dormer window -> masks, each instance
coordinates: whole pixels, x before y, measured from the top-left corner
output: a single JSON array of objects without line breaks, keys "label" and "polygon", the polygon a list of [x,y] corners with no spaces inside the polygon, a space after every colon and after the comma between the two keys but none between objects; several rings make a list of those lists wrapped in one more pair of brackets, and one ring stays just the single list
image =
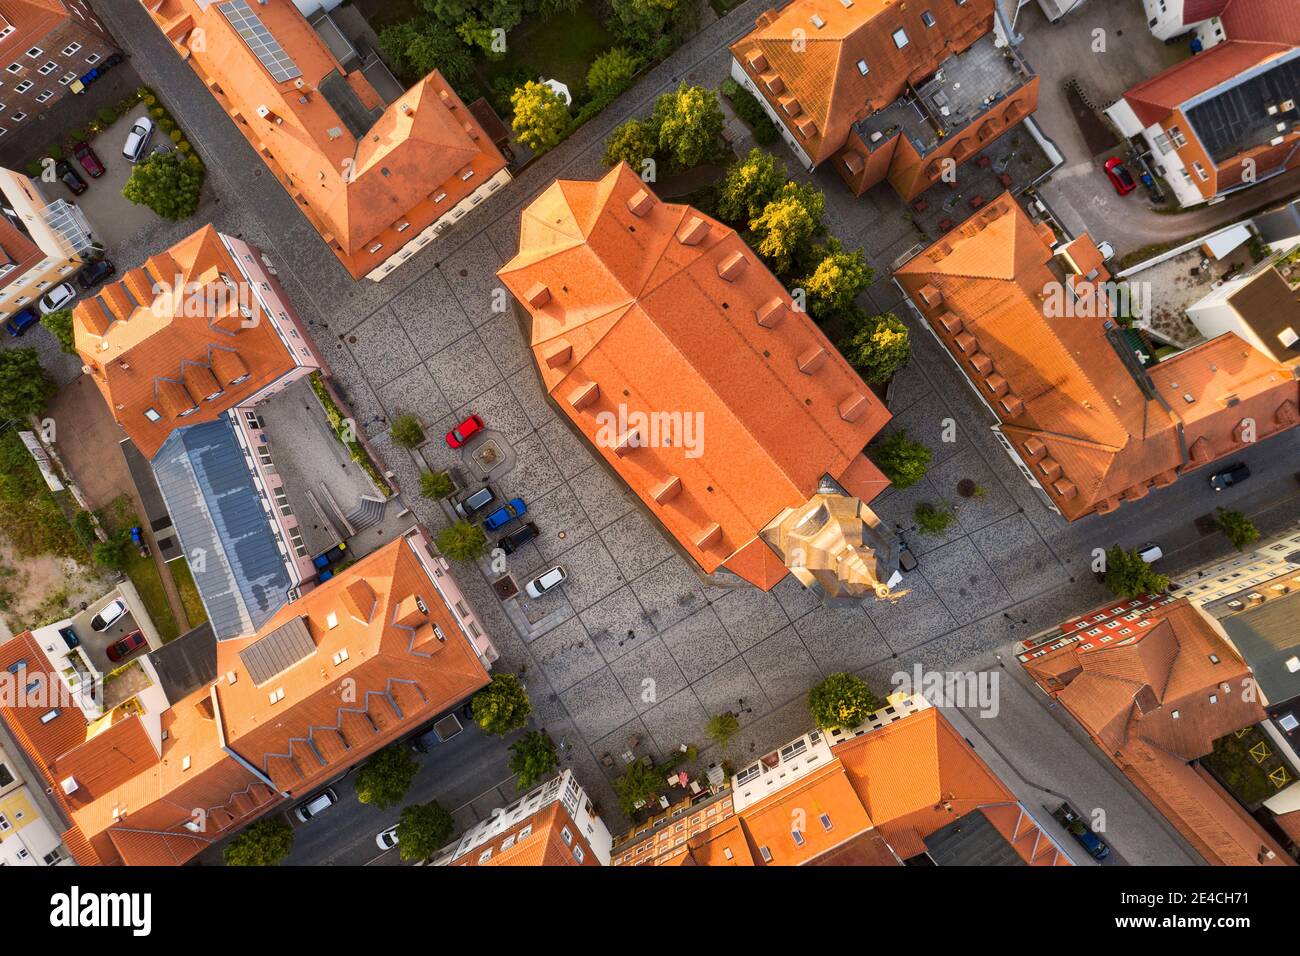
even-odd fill
[{"label": "dormer window", "polygon": [[224,393],[224,389],[219,389],[206,396],[204,400],[209,402],[214,400],[219,397]]},{"label": "dormer window", "polygon": [[249,378],[251,374],[250,372],[245,372],[245,373],[237,377],[230,382],[229,385],[233,386],[241,384]]},{"label": "dormer window", "polygon": [[144,409],[144,415],[148,421],[156,423],[161,420],[161,416],[157,410],[151,407]]},{"label": "dormer window", "polygon": [[186,417],[193,414],[198,410],[198,406],[192,406],[179,413],[177,417]]}]

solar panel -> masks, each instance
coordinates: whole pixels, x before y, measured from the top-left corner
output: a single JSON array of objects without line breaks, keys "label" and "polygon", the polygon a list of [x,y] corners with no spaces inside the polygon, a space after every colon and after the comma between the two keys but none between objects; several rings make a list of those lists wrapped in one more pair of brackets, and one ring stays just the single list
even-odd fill
[{"label": "solar panel", "polygon": [[245,0],[229,0],[220,4],[218,8],[276,81],[282,82],[301,76],[301,71],[258,17],[250,8]]},{"label": "solar panel", "polygon": [[240,657],[255,684],[261,685],[285,670],[314,653],[315,646],[303,618],[297,616],[240,651]]}]

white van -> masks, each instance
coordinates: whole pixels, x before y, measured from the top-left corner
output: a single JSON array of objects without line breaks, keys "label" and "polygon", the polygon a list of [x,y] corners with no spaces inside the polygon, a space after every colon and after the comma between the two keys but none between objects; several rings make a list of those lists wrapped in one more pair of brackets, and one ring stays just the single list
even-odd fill
[{"label": "white van", "polygon": [[1139,556],[1146,564],[1151,564],[1163,557],[1163,553],[1160,547],[1153,543],[1147,543],[1137,550]]}]

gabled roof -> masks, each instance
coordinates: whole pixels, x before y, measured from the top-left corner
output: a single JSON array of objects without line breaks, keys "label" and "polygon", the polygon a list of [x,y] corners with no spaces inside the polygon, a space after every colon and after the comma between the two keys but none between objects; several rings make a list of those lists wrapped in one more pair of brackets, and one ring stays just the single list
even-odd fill
[{"label": "gabled roof", "polygon": [[[1202,19],[1218,14],[1227,37],[1234,40],[1276,41],[1300,46],[1300,5],[1277,0],[1201,0],[1209,11],[1199,11]],[[1191,22],[1185,12],[1185,22]],[[1189,5],[1196,0],[1188,0]]]},{"label": "gabled roof", "polygon": [[1190,100],[1227,82],[1249,69],[1287,52],[1292,45],[1281,42],[1229,40],[1168,68],[1127,91],[1124,96],[1145,128],[1164,121],[1177,109]]},{"label": "gabled roof", "polygon": [[271,523],[228,415],[217,420],[175,430],[159,451],[153,464],[155,477],[186,555],[202,554],[204,560],[191,562],[194,579],[218,641],[252,634],[289,600],[288,593],[293,584]]},{"label": "gabled roof", "polygon": [[1151,483],[1171,483],[1182,469],[1219,457],[1241,444],[1240,421],[1253,416],[1260,438],[1295,424],[1293,414],[1300,387],[1286,369],[1230,333],[1143,370],[1118,336],[1101,283],[1110,279],[1091,240],[1085,234],[1062,249],[1077,265],[1094,264],[1086,275],[1077,275],[1007,193],[898,269],[896,277],[997,414],[1005,434],[1066,517],[1073,518],[1142,494]]},{"label": "gabled roof", "polygon": [[241,303],[256,318],[259,306],[249,290],[238,291],[243,276],[217,230],[208,224],[76,305],[73,312],[73,330],[77,351],[113,415],[146,458],[153,458],[168,435],[177,427],[214,420],[293,369],[297,362],[269,321],[245,321]]},{"label": "gabled roof", "polygon": [[279,79],[266,69],[221,11],[226,3],[201,0],[145,0],[154,21],[196,71],[216,84],[215,95],[259,151],[264,147],[289,180],[288,189],[306,208],[309,218],[355,279],[369,272],[395,251],[387,240],[383,251],[370,248],[400,221],[410,221],[416,235],[507,164],[502,156],[442,76],[435,70],[387,106],[361,70],[346,71],[291,0],[253,2],[250,9],[292,62],[294,75]]},{"label": "gabled roof", "polygon": [[595,182],[556,181],[522,213],[519,253],[497,273],[531,315],[530,343],[546,391],[707,573],[723,565],[766,590],[786,575],[784,564],[766,556],[756,533],[786,508],[806,503],[826,474],[837,477],[853,469],[860,486],[871,487],[861,449],[888,419],[888,412],[806,314],[793,311],[789,294],[733,230],[689,207],[659,201],[625,164]]},{"label": "gabled roof", "polygon": [[[781,9],[760,15],[755,30],[731,46],[733,56],[750,74],[759,90],[792,129],[814,163],[820,162],[842,147],[854,122],[892,103],[912,84],[925,79],[947,57],[961,51],[993,28],[994,0],[971,0],[962,6],[952,2],[912,5],[884,0],[794,0]],[[906,44],[900,47],[893,35],[900,29],[906,32]],[[928,28],[921,18],[927,13],[936,23]],[[798,125],[811,119],[813,126]],[[868,65],[864,74],[858,62]]]},{"label": "gabled roof", "polygon": [[[408,729],[461,701],[488,682],[487,672],[407,538],[398,538],[281,609],[254,636],[219,643],[216,693],[229,746],[286,792],[301,793],[390,742]],[[280,663],[249,672],[246,650],[287,625],[303,629],[314,646],[311,653],[280,658]],[[372,604],[355,617],[343,595],[359,584],[375,596]]]}]

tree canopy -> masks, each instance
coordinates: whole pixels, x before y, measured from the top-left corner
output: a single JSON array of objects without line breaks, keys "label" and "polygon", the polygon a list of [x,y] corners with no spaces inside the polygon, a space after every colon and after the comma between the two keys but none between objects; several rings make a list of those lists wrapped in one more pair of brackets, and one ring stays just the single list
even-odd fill
[{"label": "tree canopy", "polygon": [[855,315],[851,322],[849,334],[837,345],[846,359],[869,384],[883,384],[910,359],[910,341],[907,326],[893,314],[876,316]]},{"label": "tree canopy", "polygon": [[1106,550],[1105,561],[1104,584],[1111,593],[1120,597],[1131,597],[1144,593],[1161,593],[1168,587],[1168,578],[1154,571],[1151,566],[1143,560],[1136,550],[1126,550],[1117,544]]},{"label": "tree canopy", "polygon": [[509,673],[495,673],[489,685],[474,696],[472,703],[472,712],[475,720],[487,734],[502,735],[525,725],[531,712],[531,703],[523,686],[516,675]]},{"label": "tree canopy", "polygon": [[161,217],[173,221],[184,219],[194,214],[198,207],[205,173],[197,159],[185,157],[178,151],[150,154],[146,159],[133,167],[129,178],[121,193],[130,202],[147,206]]},{"label": "tree canopy", "polygon": [[63,352],[73,355],[77,354],[75,346],[75,338],[73,328],[73,314],[71,308],[57,310],[40,317],[40,323],[51,332],[59,343]]},{"label": "tree canopy", "polygon": [[472,77],[474,67],[473,56],[464,42],[453,32],[428,16],[400,22],[384,27],[379,36],[380,47],[398,73],[411,80],[423,77],[435,70],[440,71],[449,83],[458,88]]},{"label": "tree canopy", "polygon": [[610,167],[624,161],[640,175],[645,160],[653,157],[658,147],[657,134],[647,122],[634,118],[626,121],[614,130],[607,140],[603,157],[603,162]]},{"label": "tree canopy", "polygon": [[229,866],[278,866],[291,852],[294,840],[293,828],[281,818],[271,817],[255,822],[234,838],[223,850],[224,862]]},{"label": "tree canopy", "polygon": [[662,94],[656,101],[651,120],[652,126],[658,130],[659,152],[679,168],[694,166],[718,156],[725,119],[714,91],[700,86],[689,86],[683,81],[676,90]]},{"label": "tree canopy", "polygon": [[57,390],[57,386],[41,366],[37,351],[29,346],[0,351],[0,419],[10,419],[19,420],[41,414],[44,410],[48,401]]},{"label": "tree canopy", "polygon": [[439,551],[451,560],[462,561],[470,561],[482,556],[486,551],[488,542],[485,534],[481,527],[466,521],[458,521],[441,530],[436,537],[436,544]]},{"label": "tree canopy", "polygon": [[750,220],[757,218],[767,204],[774,199],[789,180],[787,169],[776,156],[765,150],[753,148],[747,155],[729,166],[722,181],[718,202],[718,214],[725,221],[746,229]]},{"label": "tree canopy", "polygon": [[816,319],[824,319],[834,315],[850,312],[854,308],[856,297],[870,285],[873,278],[873,271],[867,264],[861,249],[845,250],[838,239],[832,237],[818,250],[816,267],[798,283],[806,292],[808,312]]},{"label": "tree canopy", "polygon": [[824,730],[855,727],[863,723],[869,715],[879,709],[883,705],[869,689],[862,679],[852,674],[840,672],[832,674],[810,690],[808,704],[810,713],[817,726]]},{"label": "tree canopy", "polygon": [[394,743],[375,753],[356,774],[356,793],[360,802],[382,809],[398,804],[403,799],[419,769],[407,746],[401,743]]},{"label": "tree canopy", "polygon": [[924,477],[933,458],[933,453],[924,444],[908,439],[906,429],[901,429],[867,448],[868,456],[897,488],[905,488],[914,484]]},{"label": "tree canopy", "polygon": [[454,832],[454,821],[450,813],[437,802],[407,806],[401,812],[396,832],[400,855],[403,860],[427,860],[448,843]]},{"label": "tree canopy", "polygon": [[783,276],[790,271],[796,260],[824,230],[822,218],[826,201],[822,193],[810,185],[790,182],[783,185],[776,195],[748,225],[756,240],[755,249],[771,266],[774,272]]},{"label": "tree canopy", "polygon": [[540,82],[530,80],[515,89],[511,96],[513,115],[512,126],[520,141],[537,152],[548,150],[561,142],[569,130],[571,119],[568,106],[555,91]]},{"label": "tree canopy", "polygon": [[558,758],[555,747],[548,734],[543,730],[536,730],[525,734],[509,747],[510,755],[509,768],[517,777],[517,787],[520,792],[526,791],[537,783],[553,774],[558,764]]},{"label": "tree canopy", "polygon": [[655,767],[644,760],[635,760],[613,784],[619,799],[621,809],[629,816],[636,812],[638,803],[648,802],[663,782],[663,778]]},{"label": "tree canopy", "polygon": [[1260,533],[1256,527],[1242,511],[1225,509],[1221,507],[1217,509],[1216,523],[1218,530],[1226,536],[1236,549],[1240,551],[1260,537]]}]

